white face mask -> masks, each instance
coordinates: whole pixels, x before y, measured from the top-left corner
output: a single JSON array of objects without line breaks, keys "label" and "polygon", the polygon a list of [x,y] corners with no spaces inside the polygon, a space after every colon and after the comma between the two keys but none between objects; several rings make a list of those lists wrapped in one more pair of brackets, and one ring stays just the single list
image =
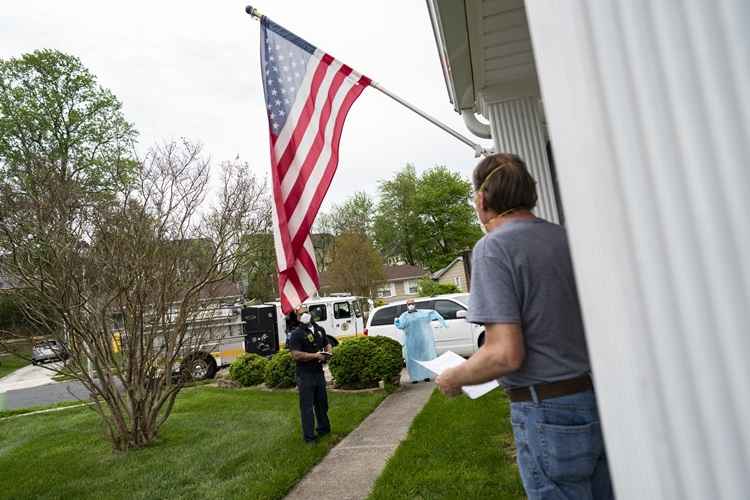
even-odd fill
[{"label": "white face mask", "polygon": [[300,316],[300,322],[304,324],[309,324],[311,320],[311,316],[308,312],[304,313]]},{"label": "white face mask", "polygon": [[408,311],[412,312],[416,310],[416,306],[413,304],[408,304],[407,307]]}]

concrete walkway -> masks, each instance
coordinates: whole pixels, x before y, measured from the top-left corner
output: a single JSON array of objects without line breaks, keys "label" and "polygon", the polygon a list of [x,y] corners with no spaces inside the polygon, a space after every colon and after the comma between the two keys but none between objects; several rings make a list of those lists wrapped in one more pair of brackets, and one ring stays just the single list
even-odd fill
[{"label": "concrete walkway", "polygon": [[286,498],[294,500],[308,499],[313,500],[332,499],[349,500],[366,498],[387,462],[401,442],[406,436],[414,418],[421,410],[431,395],[435,387],[434,383],[407,384],[391,395],[353,431],[335,447],[328,454],[292,491]]}]

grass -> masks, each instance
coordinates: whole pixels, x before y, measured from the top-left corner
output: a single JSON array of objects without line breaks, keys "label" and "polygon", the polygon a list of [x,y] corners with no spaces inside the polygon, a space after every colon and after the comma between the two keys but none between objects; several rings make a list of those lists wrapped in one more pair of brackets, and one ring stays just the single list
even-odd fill
[{"label": "grass", "polygon": [[292,391],[230,390],[208,387],[195,387],[183,391],[169,420],[162,428],[158,442],[150,447],[125,453],[113,453],[108,443],[103,439],[98,417],[87,407],[0,421],[0,469],[2,476],[13,480],[3,481],[0,498],[157,499],[281,498],[339,441],[384,399],[383,392],[350,394],[329,393],[330,411],[333,432],[314,447],[303,444],[299,422],[297,393]]},{"label": "grass", "polygon": [[509,415],[509,405],[502,391],[497,390],[477,400],[470,400],[464,396],[451,400],[436,391],[421,412],[415,419],[407,437],[387,464],[384,471],[377,481],[369,500],[416,499],[517,499],[526,498],[515,463],[513,439]]},{"label": "grass", "polygon": [[18,357],[14,355],[9,355],[0,357],[0,379],[10,374],[16,370],[30,364],[28,360]]}]

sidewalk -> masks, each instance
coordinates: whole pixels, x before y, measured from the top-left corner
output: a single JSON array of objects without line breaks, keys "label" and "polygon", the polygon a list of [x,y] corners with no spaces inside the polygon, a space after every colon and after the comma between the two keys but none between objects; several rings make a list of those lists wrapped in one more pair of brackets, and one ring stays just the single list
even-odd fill
[{"label": "sidewalk", "polygon": [[334,448],[328,454],[291,492],[286,498],[292,500],[307,500],[337,499],[346,500],[363,499],[368,496],[375,481],[379,476],[388,460],[405,437],[415,416],[419,413],[430,397],[435,387],[434,383],[411,384],[402,382],[402,389],[392,394],[352,432]]},{"label": "sidewalk", "polygon": [[58,370],[62,368],[62,364],[59,361],[46,366],[28,365],[20,368],[0,379],[0,392],[6,392],[30,388],[49,384],[55,382],[51,379],[58,373],[52,369]]}]

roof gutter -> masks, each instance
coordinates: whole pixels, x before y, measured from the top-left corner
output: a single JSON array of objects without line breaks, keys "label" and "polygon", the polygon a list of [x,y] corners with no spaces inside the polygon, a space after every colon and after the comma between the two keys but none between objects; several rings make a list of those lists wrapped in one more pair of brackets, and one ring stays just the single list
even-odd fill
[{"label": "roof gutter", "polygon": [[479,121],[474,111],[469,109],[465,109],[461,111],[461,115],[468,130],[476,136],[485,139],[491,139],[492,137],[490,125]]}]

